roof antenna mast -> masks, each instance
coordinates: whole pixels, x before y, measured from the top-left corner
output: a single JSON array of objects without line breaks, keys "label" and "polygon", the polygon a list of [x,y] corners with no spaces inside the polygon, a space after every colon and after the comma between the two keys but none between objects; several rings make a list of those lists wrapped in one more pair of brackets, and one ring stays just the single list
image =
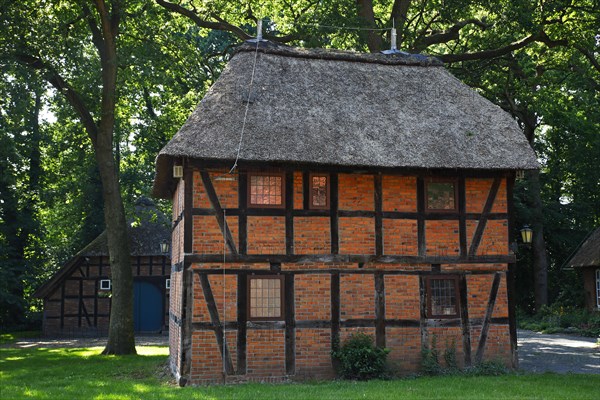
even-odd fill
[{"label": "roof antenna mast", "polygon": [[392,18],[393,26],[391,29],[391,33],[390,37],[391,45],[389,50],[384,50],[380,52],[387,55],[400,54],[404,54],[404,55],[408,54],[408,53],[401,51],[397,49],[397,32],[395,26],[395,20],[393,19]]},{"label": "roof antenna mast", "polygon": [[262,19],[257,19],[257,30],[256,37],[252,39],[247,40],[247,42],[253,42],[251,43],[260,42],[264,42],[267,40],[263,39],[262,26],[263,22]]}]

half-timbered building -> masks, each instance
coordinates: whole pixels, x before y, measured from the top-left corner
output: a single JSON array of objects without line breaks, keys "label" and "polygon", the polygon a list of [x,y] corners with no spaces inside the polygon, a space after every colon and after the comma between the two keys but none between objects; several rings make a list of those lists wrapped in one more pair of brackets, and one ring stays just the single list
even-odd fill
[{"label": "half-timbered building", "polygon": [[462,366],[492,359],[516,366],[516,337],[512,288],[515,258],[508,248],[514,230],[511,224],[513,184],[517,170],[538,168],[534,154],[512,117],[452,76],[436,58],[405,54],[365,54],[328,50],[306,50],[259,42],[240,45],[219,78],[184,125],[158,155],[154,195],[173,200],[173,219],[170,321],[170,366],[182,385],[232,381],[325,378],[334,376],[331,349],[357,330],[371,335],[377,345],[390,348],[389,358],[399,371],[414,372],[420,368],[421,349],[436,341],[439,351],[453,345]]},{"label": "half-timbered building", "polygon": [[600,228],[595,228],[577,250],[571,259],[568,263],[568,267],[573,267],[578,270],[582,277],[585,306],[589,311],[593,311],[600,312]]},{"label": "half-timbered building", "polygon": [[[69,260],[45,283],[33,295],[43,300],[43,335],[48,336],[102,336],[108,333],[111,302],[111,289],[112,285],[106,230]],[[129,231],[132,270],[134,278],[134,329],[136,333],[154,333],[167,332],[170,277],[170,255],[161,248],[161,244],[167,244],[167,250],[171,239],[168,218],[159,211],[152,200],[142,197],[136,201],[135,215],[130,224]]]}]

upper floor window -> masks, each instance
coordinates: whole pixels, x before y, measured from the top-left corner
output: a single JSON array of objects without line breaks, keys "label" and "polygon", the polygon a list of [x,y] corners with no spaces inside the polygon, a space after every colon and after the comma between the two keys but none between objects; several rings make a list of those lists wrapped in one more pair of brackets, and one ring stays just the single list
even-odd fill
[{"label": "upper floor window", "polygon": [[274,276],[248,276],[248,293],[249,297],[248,306],[248,320],[280,320],[284,319],[283,304],[283,287],[284,277],[279,275]]},{"label": "upper floor window", "polygon": [[429,211],[453,211],[457,210],[457,203],[456,199],[457,187],[456,181],[451,179],[445,180],[433,180],[433,179],[426,182],[426,209]]},{"label": "upper floor window", "polygon": [[426,291],[427,295],[428,317],[431,318],[443,318],[458,317],[459,313],[458,304],[458,277],[437,276],[427,278],[427,284]]},{"label": "upper floor window", "polygon": [[249,176],[248,195],[249,207],[284,207],[284,178],[282,173],[250,173]]},{"label": "upper floor window", "polygon": [[329,208],[329,199],[330,195],[329,186],[329,174],[310,174],[310,200],[309,202],[310,208],[317,209],[324,209]]}]

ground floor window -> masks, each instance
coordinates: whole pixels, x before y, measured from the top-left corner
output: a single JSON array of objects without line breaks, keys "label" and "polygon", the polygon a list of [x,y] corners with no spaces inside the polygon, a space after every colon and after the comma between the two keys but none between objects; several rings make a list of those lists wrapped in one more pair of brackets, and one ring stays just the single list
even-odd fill
[{"label": "ground floor window", "polygon": [[283,304],[283,290],[284,276],[250,276],[248,279],[248,319],[256,321],[275,320],[280,320],[284,319]]},{"label": "ground floor window", "polygon": [[429,318],[445,318],[456,317],[459,315],[458,306],[458,278],[454,276],[434,276],[427,279],[427,287],[426,287],[428,315]]}]

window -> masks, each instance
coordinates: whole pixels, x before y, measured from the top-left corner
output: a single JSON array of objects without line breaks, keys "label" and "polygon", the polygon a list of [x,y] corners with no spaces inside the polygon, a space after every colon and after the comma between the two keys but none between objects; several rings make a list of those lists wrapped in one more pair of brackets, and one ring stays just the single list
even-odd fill
[{"label": "window", "polygon": [[309,205],[311,209],[325,209],[329,208],[329,176],[326,174],[310,174],[310,198]]},{"label": "window", "polygon": [[100,290],[111,290],[111,280],[107,279],[104,279],[100,280]]},{"label": "window", "polygon": [[459,313],[458,308],[458,281],[457,277],[437,276],[427,278],[427,286],[428,318],[445,318],[458,317]]},{"label": "window", "polygon": [[169,278],[168,277],[165,281],[165,289],[171,290],[170,289],[171,279]]},{"label": "window", "polygon": [[596,272],[596,296],[597,308],[600,309],[600,269],[597,269]]},{"label": "window", "polygon": [[454,211],[457,209],[456,200],[456,194],[457,186],[455,180],[429,180],[426,185],[426,209],[429,211]]},{"label": "window", "polygon": [[281,320],[284,318],[283,307],[283,290],[284,276],[250,276],[248,279],[248,294],[249,298],[248,307],[248,319],[256,321],[259,320]]},{"label": "window", "polygon": [[284,207],[284,178],[282,173],[251,173],[249,176],[248,195],[249,207]]}]

